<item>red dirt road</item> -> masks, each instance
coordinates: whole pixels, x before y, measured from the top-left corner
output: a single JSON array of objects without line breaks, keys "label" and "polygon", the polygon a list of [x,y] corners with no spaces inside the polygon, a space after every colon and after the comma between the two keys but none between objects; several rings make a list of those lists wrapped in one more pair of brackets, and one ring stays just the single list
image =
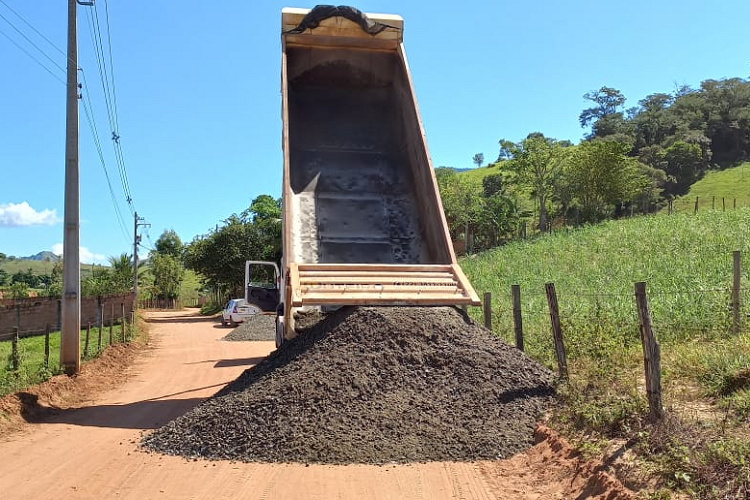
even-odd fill
[{"label": "red dirt road", "polygon": [[594,465],[579,463],[565,443],[552,436],[525,453],[504,461],[471,463],[438,463],[380,466],[330,466],[295,464],[252,464],[221,461],[190,461],[180,458],[146,453],[137,448],[142,433],[160,426],[194,406],[272,351],[274,342],[226,342],[218,340],[229,331],[186,312],[146,313],[151,325],[151,348],[138,358],[129,381],[96,397],[88,406],[59,412],[42,423],[24,425],[22,430],[0,438],[0,496],[3,500],[52,498],[61,499],[310,499],[536,499],[591,498],[624,499],[633,497]]}]

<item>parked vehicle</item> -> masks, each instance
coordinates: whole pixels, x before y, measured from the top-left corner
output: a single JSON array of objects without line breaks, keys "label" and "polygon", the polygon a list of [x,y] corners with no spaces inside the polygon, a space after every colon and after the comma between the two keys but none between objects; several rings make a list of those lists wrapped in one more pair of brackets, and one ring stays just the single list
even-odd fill
[{"label": "parked vehicle", "polygon": [[222,311],[222,326],[234,326],[261,312],[259,308],[246,302],[245,299],[231,299]]}]

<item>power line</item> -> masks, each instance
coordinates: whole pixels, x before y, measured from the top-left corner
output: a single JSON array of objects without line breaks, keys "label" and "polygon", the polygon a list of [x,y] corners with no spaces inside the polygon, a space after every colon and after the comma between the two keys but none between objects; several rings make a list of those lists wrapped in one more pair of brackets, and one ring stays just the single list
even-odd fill
[{"label": "power line", "polygon": [[28,37],[18,28],[9,20],[4,16],[0,13],[0,19],[3,19],[7,23],[19,34],[30,44],[49,60],[52,64],[56,66],[61,72],[65,73],[66,70],[46,53],[45,51],[40,48]]},{"label": "power line", "polygon": [[24,48],[3,31],[0,29],[0,33],[24,53],[33,60],[53,77],[57,80],[64,85],[66,85],[66,82],[52,71],[33,55]]},{"label": "power line", "polygon": [[[112,131],[112,138],[114,151],[124,195],[132,215],[135,211],[132,201],[132,196],[129,185],[120,139],[116,106],[116,97],[114,91],[114,76],[111,52],[111,38],[108,30],[107,35],[109,41],[110,69],[108,70],[101,32],[101,28],[96,4],[94,4],[93,14],[87,10],[87,15],[92,43],[94,47],[102,88],[104,95],[110,127]],[[109,30],[108,16],[107,12],[107,26]],[[112,80],[112,87],[110,90],[110,80]]]},{"label": "power line", "polygon": [[22,16],[8,5],[4,0],[0,0],[3,5],[20,19],[29,27],[46,41],[61,54],[67,59],[67,54],[61,49],[57,46],[43,34],[32,25]]},{"label": "power line", "polygon": [[[113,190],[103,154],[97,129],[95,123],[92,119],[89,109],[91,105],[90,99],[87,91],[86,96],[86,100],[82,99],[82,102],[85,116],[94,140],[95,145],[106,180],[111,199],[119,225],[126,240],[128,240],[129,236],[125,227],[124,219],[121,213]],[[85,101],[88,100],[88,105]]]}]

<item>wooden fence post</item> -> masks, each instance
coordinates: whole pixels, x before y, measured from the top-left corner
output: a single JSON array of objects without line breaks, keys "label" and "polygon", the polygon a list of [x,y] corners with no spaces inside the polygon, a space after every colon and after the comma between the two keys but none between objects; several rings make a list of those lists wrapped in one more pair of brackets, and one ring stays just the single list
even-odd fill
[{"label": "wooden fence post", "polygon": [[698,208],[699,198],[697,195],[696,197],[694,209],[694,213],[697,214],[698,212]]},{"label": "wooden fence post", "polygon": [[18,350],[19,332],[19,327],[15,325],[13,335],[11,349],[12,347],[11,356],[11,363],[13,372],[19,370],[19,354]]},{"label": "wooden fence post", "polygon": [[46,323],[45,332],[44,355],[44,367],[47,368],[49,367],[49,362],[50,340],[50,325]]},{"label": "wooden fence post", "polygon": [[741,319],[740,308],[741,310],[740,297],[741,273],[740,251],[733,251],[733,276],[732,297],[733,319],[733,333],[736,335],[740,333],[742,325],[741,324]]},{"label": "wooden fence post", "polygon": [[650,416],[651,420],[659,420],[663,418],[664,412],[662,404],[661,391],[660,346],[653,333],[651,318],[646,293],[646,282],[639,282],[635,284],[635,295],[640,323],[640,327],[644,359],[644,366],[647,396],[649,404]]},{"label": "wooden fence post", "polygon": [[712,210],[716,209],[715,208],[715,197],[716,199],[715,195],[713,196],[712,197]]},{"label": "wooden fence post", "polygon": [[97,353],[101,352],[103,330],[104,324],[104,305],[100,296],[98,299],[98,319],[97,317],[98,325],[98,340]]},{"label": "wooden fence post", "polygon": [[492,327],[491,312],[492,312],[491,307],[491,292],[484,292],[483,301],[484,323],[484,327],[490,331]]},{"label": "wooden fence post", "polygon": [[89,322],[87,325],[85,337],[84,350],[83,356],[85,360],[88,356],[89,343],[90,335],[91,324]]},{"label": "wooden fence post", "polygon": [[726,198],[722,197],[722,203],[723,211],[726,211],[726,206],[725,199]]},{"label": "wooden fence post", "polygon": [[568,373],[565,349],[559,315],[559,310],[554,283],[546,283],[545,288],[549,309],[552,331],[560,378],[564,380],[568,380]]},{"label": "wooden fence post", "polygon": [[524,349],[522,320],[521,307],[521,300],[520,285],[514,284],[511,288],[512,294],[514,327],[516,347],[523,352]]},{"label": "wooden fence post", "polygon": [[126,334],[125,329],[126,325],[125,308],[124,303],[121,303],[121,332],[122,342],[124,343],[126,340]]},{"label": "wooden fence post", "polygon": [[111,345],[113,344],[113,327],[114,319],[112,318],[110,318],[109,325],[109,340],[108,345],[112,346]]}]

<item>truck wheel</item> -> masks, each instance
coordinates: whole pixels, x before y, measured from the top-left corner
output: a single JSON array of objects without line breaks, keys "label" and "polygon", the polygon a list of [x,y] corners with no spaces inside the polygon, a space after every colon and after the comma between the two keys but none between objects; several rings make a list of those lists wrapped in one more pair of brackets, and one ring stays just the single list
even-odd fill
[{"label": "truck wheel", "polygon": [[284,339],[284,321],[282,316],[276,316],[275,344],[277,349],[280,348],[283,343]]}]

